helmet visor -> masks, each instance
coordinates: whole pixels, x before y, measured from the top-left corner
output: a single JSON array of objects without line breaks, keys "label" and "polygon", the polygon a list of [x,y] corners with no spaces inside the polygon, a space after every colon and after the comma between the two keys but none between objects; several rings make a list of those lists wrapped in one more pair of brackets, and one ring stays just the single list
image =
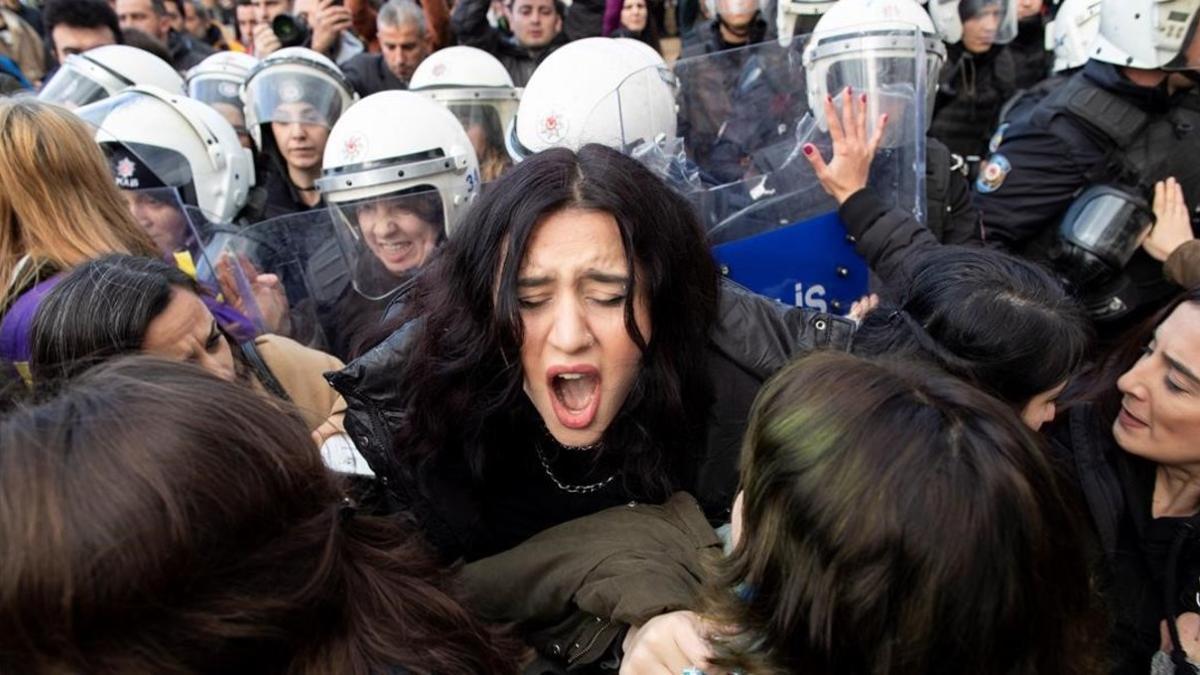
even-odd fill
[{"label": "helmet visor", "polygon": [[345,203],[333,203],[329,207],[333,216],[335,233],[351,273],[354,287],[359,294],[371,300],[386,298],[428,261],[445,234],[443,202],[435,187],[425,185],[408,190]]},{"label": "helmet visor", "polygon": [[248,83],[245,96],[246,108],[261,125],[270,122],[311,124],[331,128],[342,112],[341,90],[329,78],[294,68],[282,68],[275,71],[267,71],[254,78]]},{"label": "helmet visor", "polygon": [[81,70],[77,69],[71,61],[66,61],[46,84],[38,95],[39,100],[60,105],[72,109],[102,100],[111,95],[108,89]]},{"label": "helmet visor", "polygon": [[239,83],[235,81],[221,77],[207,76],[198,76],[188,82],[188,97],[211,105],[218,102],[231,104],[241,107],[242,101],[239,92]]},{"label": "helmet visor", "polygon": [[494,106],[487,104],[451,104],[447,107],[459,121],[470,140],[481,168],[482,180],[487,183],[497,178],[512,163],[505,150],[504,127],[500,111]]}]

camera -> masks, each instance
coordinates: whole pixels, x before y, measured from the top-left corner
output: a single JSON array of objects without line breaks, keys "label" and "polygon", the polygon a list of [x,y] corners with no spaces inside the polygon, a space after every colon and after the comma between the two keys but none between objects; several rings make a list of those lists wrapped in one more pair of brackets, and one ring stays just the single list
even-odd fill
[{"label": "camera", "polygon": [[292,47],[305,45],[310,40],[310,30],[306,20],[302,17],[293,16],[288,14],[281,14],[274,18],[271,25],[272,30],[281,43],[281,47]]}]

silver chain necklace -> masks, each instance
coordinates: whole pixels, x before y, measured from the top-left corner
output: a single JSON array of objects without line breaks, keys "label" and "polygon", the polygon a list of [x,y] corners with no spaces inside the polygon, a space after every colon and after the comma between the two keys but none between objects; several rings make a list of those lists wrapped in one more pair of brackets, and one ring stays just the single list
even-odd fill
[{"label": "silver chain necklace", "polygon": [[604,488],[615,479],[616,475],[615,473],[601,481],[595,483],[580,485],[566,484],[560,481],[553,472],[547,459],[541,448],[540,444],[535,444],[535,450],[546,475],[559,490],[572,494],[587,494],[592,493]]}]

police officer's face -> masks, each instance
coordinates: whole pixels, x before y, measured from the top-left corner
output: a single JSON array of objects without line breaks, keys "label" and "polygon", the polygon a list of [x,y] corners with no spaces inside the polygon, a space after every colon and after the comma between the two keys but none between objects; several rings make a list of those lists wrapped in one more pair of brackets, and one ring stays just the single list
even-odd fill
[{"label": "police officer's face", "polygon": [[240,107],[229,103],[219,102],[215,102],[210,105],[220,113],[233,127],[237,133],[241,144],[245,148],[253,150],[253,140],[249,134],[245,124],[244,110]]},{"label": "police officer's face", "polygon": [[182,362],[195,363],[217,377],[230,382],[236,380],[236,371],[230,345],[218,329],[215,320],[205,304],[195,293],[181,289],[174,289],[166,308],[148,324],[141,348],[144,353]]},{"label": "police officer's face", "polygon": [[1043,7],[1043,0],[1019,0],[1017,8],[1019,21],[1041,14]]},{"label": "police officer's face", "polygon": [[379,260],[390,273],[399,275],[423,265],[436,246],[439,230],[437,226],[426,221],[413,211],[405,196],[377,201],[357,207],[355,214],[364,240],[372,254]]},{"label": "police officer's face", "polygon": [[279,104],[271,126],[276,144],[289,167],[302,170],[320,169],[329,130],[323,116],[310,104],[303,102]]},{"label": "police officer's face", "polygon": [[1118,387],[1123,396],[1120,413],[1112,428],[1114,439],[1125,451],[1162,465],[1195,468],[1200,467],[1200,387],[1200,303],[1186,302],[1173,312],[1158,328],[1143,354],[1133,367],[1118,380]]},{"label": "police officer's face", "polygon": [[753,0],[717,0],[717,12],[722,22],[730,28],[741,29],[749,26],[758,10],[758,3]]},{"label": "police officer's face", "polygon": [[398,26],[389,26],[379,25],[377,33],[380,47],[386,66],[400,80],[408,82],[418,66],[430,53],[430,44],[428,39],[421,35],[419,28],[411,23]]},{"label": "police officer's face", "polygon": [[561,21],[556,12],[553,0],[514,0],[508,6],[509,25],[518,43],[523,46],[535,48],[546,46],[555,38],[561,29]]},{"label": "police officer's face", "polygon": [[986,53],[994,46],[1002,15],[1002,7],[997,4],[988,4],[972,17],[963,21],[963,33],[962,42],[967,51],[978,54]]},{"label": "police officer's face", "polygon": [[646,28],[647,14],[647,10],[645,0],[626,0],[623,5],[621,15],[621,25],[632,32],[639,33]]},{"label": "police officer's face", "polygon": [[123,195],[134,219],[148,234],[162,253],[169,254],[182,248],[188,237],[187,219],[177,204],[152,191],[122,190]]}]

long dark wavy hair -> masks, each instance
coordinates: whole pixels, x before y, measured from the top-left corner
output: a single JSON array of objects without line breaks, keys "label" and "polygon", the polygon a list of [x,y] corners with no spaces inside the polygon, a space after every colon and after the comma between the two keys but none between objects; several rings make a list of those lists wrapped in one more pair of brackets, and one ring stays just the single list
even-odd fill
[{"label": "long dark wavy hair", "polygon": [[996,251],[962,247],[944,247],[919,263],[898,306],[883,306],[867,315],[855,336],[854,353],[865,356],[901,356],[930,362],[986,391],[1019,410],[1035,396],[1054,389],[1082,368],[1090,355],[1093,341],[1092,326],[1080,306],[1045,269],[1032,262]]},{"label": "long dark wavy hair", "polygon": [[1098,416],[1107,425],[1112,423],[1119,413],[1123,396],[1116,383],[1124,373],[1128,372],[1141,357],[1144,349],[1153,338],[1155,330],[1179,307],[1188,303],[1200,304],[1200,287],[1195,287],[1176,296],[1164,307],[1129,331],[1119,343],[1092,369],[1071,386],[1065,397],[1065,407],[1070,408],[1085,404],[1095,404]]},{"label": "long dark wavy hair", "polygon": [[409,306],[393,325],[419,319],[423,322],[399,385],[411,398],[410,410],[395,442],[400,463],[418,464],[445,452],[460,453],[477,480],[481,479],[489,447],[499,449],[514,441],[515,416],[532,410],[523,391],[520,352],[523,339],[516,290],[518,271],[535,228],[548,216],[568,208],[595,210],[612,215],[617,222],[632,280],[627,296],[632,299],[643,287],[648,299],[652,337],[648,341],[635,324],[632,301],[625,304],[625,327],[642,354],[641,370],[619,414],[602,436],[607,452],[621,452],[618,462],[628,489],[649,498],[665,498],[672,489],[689,485],[695,468],[694,455],[703,447],[706,416],[712,397],[706,366],[707,335],[716,318],[718,274],[691,206],[638,162],[606,147],[588,144],[577,153],[564,149],[547,150],[519,164],[494,184],[469,211],[419,282]]},{"label": "long dark wavy hair", "polygon": [[1039,438],[999,401],[926,364],[873,362],[842,353],[818,352],[786,367],[764,388],[755,404],[742,455],[743,518],[741,538],[707,587],[704,615],[720,627],[711,637],[716,665],[758,675],[913,674],[968,673],[984,675],[1096,674],[1107,672],[1102,663],[1106,625],[1087,566],[1083,509],[1044,454]]},{"label": "long dark wavy hair", "polygon": [[[69,272],[46,296],[36,312],[31,330],[31,352],[30,367],[34,382],[41,386],[55,386],[99,363],[120,355],[140,352],[151,322],[165,312],[175,291],[192,293],[200,297],[211,297],[207,290],[178,268],[159,259],[122,254],[111,254],[84,263]],[[254,377],[254,372],[239,348],[235,338],[218,325],[218,329],[229,343],[238,379],[247,383]]]},{"label": "long dark wavy hair", "polygon": [[326,468],[298,415],[242,386],[217,379],[194,366],[135,355],[116,359],[81,375],[51,400],[12,412],[0,422],[0,536],[6,551],[0,562],[0,671],[9,672],[378,674],[400,671],[416,673],[515,673],[521,654],[509,637],[480,623],[451,594],[451,580],[426,552],[419,535],[400,518],[358,513],[344,500],[346,481]]}]

